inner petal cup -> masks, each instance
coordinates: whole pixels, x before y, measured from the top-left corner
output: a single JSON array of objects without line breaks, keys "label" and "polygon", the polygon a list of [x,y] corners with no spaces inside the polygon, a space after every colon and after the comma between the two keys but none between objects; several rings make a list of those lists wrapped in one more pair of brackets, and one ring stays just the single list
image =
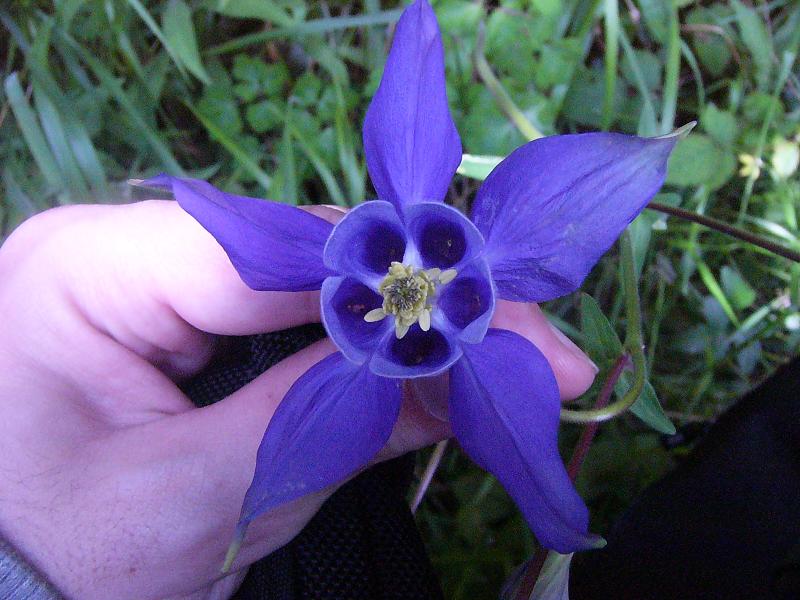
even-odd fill
[{"label": "inner petal cup", "polygon": [[351,210],[334,228],[324,250],[324,260],[327,267],[341,274],[353,276],[375,289],[387,272],[393,261],[402,262],[406,247],[406,239],[403,226],[394,208],[390,203],[382,201],[369,201]]},{"label": "inner petal cup", "polygon": [[330,277],[324,281],[321,293],[321,301],[322,319],[327,332],[347,359],[358,364],[365,362],[388,331],[393,331],[391,322],[388,318],[378,322],[366,322],[363,315],[374,309],[381,307],[383,298],[369,287],[355,279],[347,277]]},{"label": "inner petal cup", "polygon": [[457,268],[475,258],[481,251],[484,244],[482,235],[470,221],[456,209],[443,204],[426,202],[414,205],[406,209],[406,225],[410,241],[412,241],[423,267],[444,269]]},{"label": "inner petal cup", "polygon": [[444,317],[437,315],[437,325],[441,323],[441,327],[452,330],[463,343],[479,343],[485,335],[494,312],[495,298],[488,265],[483,258],[479,258],[466,267],[451,283],[443,287],[437,301],[437,305]]},{"label": "inner petal cup", "polygon": [[462,354],[461,347],[435,328],[426,332],[414,325],[402,339],[397,339],[393,331],[385,336],[378,347],[370,362],[370,369],[374,374],[392,378],[414,378],[434,375],[442,372],[452,365]]}]

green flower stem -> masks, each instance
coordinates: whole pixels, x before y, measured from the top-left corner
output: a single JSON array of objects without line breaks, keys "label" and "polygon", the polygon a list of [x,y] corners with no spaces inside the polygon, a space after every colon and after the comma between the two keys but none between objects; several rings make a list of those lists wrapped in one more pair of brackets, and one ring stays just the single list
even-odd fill
[{"label": "green flower stem", "polygon": [[776,243],[764,237],[727,223],[704,215],[683,209],[651,201],[647,208],[654,210],[711,228],[724,234],[741,240],[764,249],[775,254],[795,262],[800,262],[800,252]]},{"label": "green flower stem", "polygon": [[527,140],[541,139],[545,135],[533,125],[516,105],[511,97],[496,77],[484,54],[485,40],[485,27],[482,22],[478,31],[473,60],[479,76],[494,97],[500,109],[522,134]]},{"label": "green flower stem", "polygon": [[626,230],[620,238],[621,259],[627,326],[626,337],[624,347],[629,352],[633,363],[633,381],[627,392],[617,401],[605,407],[599,407],[587,410],[561,409],[561,420],[574,423],[583,423],[600,422],[609,420],[621,414],[630,408],[638,398],[644,387],[646,376],[646,359],[644,355],[640,305],[636,273],[633,256],[633,247],[629,232]]}]

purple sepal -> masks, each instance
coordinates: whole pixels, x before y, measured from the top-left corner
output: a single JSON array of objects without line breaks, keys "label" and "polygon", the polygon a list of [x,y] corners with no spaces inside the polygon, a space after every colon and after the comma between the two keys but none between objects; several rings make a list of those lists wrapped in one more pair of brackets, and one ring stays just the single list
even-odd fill
[{"label": "purple sepal", "polygon": [[547,361],[538,349],[520,335],[506,330],[490,329],[480,345],[464,345],[464,357],[450,369],[450,391],[449,402],[450,420],[454,434],[465,451],[478,465],[494,474],[515,501],[539,540],[545,547],[564,553],[595,547],[603,541],[588,532],[588,510],[572,485],[558,452],[557,437],[560,407],[559,392],[555,377]]},{"label": "purple sepal", "polygon": [[[454,268],[459,269],[480,254],[484,247],[483,237],[473,223],[455,208],[441,203],[424,202],[406,208],[405,213],[406,228],[410,240],[423,267],[445,269]],[[408,251],[404,262],[410,262],[417,257],[410,257]]]},{"label": "purple sepal", "polygon": [[442,287],[437,300],[437,305],[440,310],[434,312],[434,325],[455,335],[461,342],[474,344],[482,341],[488,329],[495,307],[495,296],[489,266],[483,258],[477,258],[459,273],[456,279]]},{"label": "purple sepal", "polygon": [[432,376],[443,372],[461,357],[461,347],[446,334],[433,328],[426,332],[422,330],[418,324],[414,324],[402,339],[397,339],[394,331],[389,332],[379,344],[369,363],[371,371],[377,375],[389,378],[411,378]]},{"label": "purple sepal", "polygon": [[270,201],[228,194],[221,191],[204,181],[174,177],[163,174],[141,183],[146,186],[170,189],[180,206],[210,232],[225,251],[242,279],[251,288],[257,290],[286,291],[320,290],[323,280],[332,273],[323,265],[323,249],[333,226],[327,221],[298,208]]},{"label": "purple sepal", "polygon": [[406,247],[406,235],[401,221],[393,205],[384,201],[369,201],[357,206],[345,215],[336,225],[324,249],[324,261],[326,266],[337,273],[354,277],[376,289],[381,281],[386,276],[392,261],[402,262]]},{"label": "purple sepal", "polygon": [[360,364],[367,360],[386,333],[393,329],[392,320],[387,318],[377,322],[366,322],[363,315],[382,306],[383,298],[361,282],[349,277],[329,277],[323,282],[321,294],[321,304],[322,320],[328,334],[348,360]]},{"label": "purple sepal", "polygon": [[517,149],[495,168],[481,187],[474,202],[472,219],[486,240],[485,255],[489,261],[500,298],[517,301],[546,301],[569,293],[578,288],[590,270],[659,189],[664,181],[668,158],[677,138],[644,138],[611,133],[588,133],[576,135],[554,136],[533,141]]},{"label": "purple sepal", "polygon": [[369,174],[380,199],[392,202],[400,213],[403,206],[422,201],[440,201],[444,198],[454,173],[461,161],[461,142],[449,111],[445,85],[443,47],[434,12],[426,0],[418,0],[405,10],[398,23],[381,82],[367,112],[363,132],[364,147]]},{"label": "purple sepal", "polygon": [[285,396],[272,418],[259,448],[254,477],[244,499],[240,523],[247,523],[270,509],[343,480],[367,464],[388,440],[399,412],[401,397],[399,382],[375,376],[364,366],[355,365],[338,352],[321,360],[298,379]]}]

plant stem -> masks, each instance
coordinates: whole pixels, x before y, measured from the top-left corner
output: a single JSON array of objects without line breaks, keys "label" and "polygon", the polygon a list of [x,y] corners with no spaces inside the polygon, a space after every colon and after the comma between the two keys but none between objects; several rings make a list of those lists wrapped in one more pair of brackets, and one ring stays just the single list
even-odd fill
[{"label": "plant stem", "polygon": [[[568,464],[567,471],[571,480],[575,481],[593,440],[599,427],[599,422],[589,422],[584,427]],[[547,548],[540,548],[534,555],[519,585],[517,596],[517,600],[528,600],[538,578],[548,554]],[[630,363],[630,357],[626,354],[622,354],[617,359],[611,369],[602,387],[593,409],[601,409],[608,405],[616,384],[625,369]]]},{"label": "plant stem", "polygon": [[495,75],[484,54],[485,40],[485,26],[481,23],[478,32],[473,58],[475,66],[479,76],[494,97],[500,109],[527,140],[534,140],[545,136],[527,118],[517,106]]},{"label": "plant stem", "polygon": [[723,221],[683,209],[655,202],[650,202],[647,208],[677,217],[681,219],[702,225],[759,247],[795,262],[800,262],[800,252],[793,250],[759,235],[727,223]]},{"label": "plant stem", "polygon": [[[593,440],[599,427],[599,422],[588,422],[583,429],[567,467],[567,471],[571,480],[575,481]],[[630,364],[630,356],[622,353],[617,359],[611,369],[604,383],[594,407],[596,409],[601,409],[607,406],[614,391],[615,386],[624,371]]]},{"label": "plant stem", "polygon": [[620,238],[622,274],[624,287],[627,329],[625,343],[625,347],[632,357],[634,371],[632,384],[622,398],[607,406],[587,410],[561,409],[561,419],[568,422],[579,423],[602,422],[613,418],[629,409],[638,398],[644,387],[646,376],[646,360],[643,349],[643,341],[640,304],[638,292],[638,285],[633,257],[632,239],[627,229]]}]

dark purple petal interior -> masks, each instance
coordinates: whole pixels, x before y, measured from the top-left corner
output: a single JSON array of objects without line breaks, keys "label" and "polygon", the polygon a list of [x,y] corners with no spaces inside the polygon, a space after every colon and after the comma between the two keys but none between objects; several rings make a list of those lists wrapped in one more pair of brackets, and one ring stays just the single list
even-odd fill
[{"label": "dark purple petal interior", "polygon": [[343,353],[349,360],[359,363],[363,362],[373,351],[384,335],[392,327],[391,318],[376,322],[365,322],[364,315],[369,311],[381,307],[383,298],[370,288],[357,280],[346,277],[332,277],[325,280],[322,287],[321,301],[323,322],[329,335]]},{"label": "dark purple petal interior", "polygon": [[320,361],[299,378],[284,397],[270,421],[258,451],[254,477],[245,497],[239,524],[245,524],[274,507],[342,481],[369,462],[389,438],[399,411],[401,396],[399,382],[375,376],[367,367],[354,365],[340,353],[335,353]]},{"label": "dark purple petal interior", "polygon": [[406,9],[398,22],[381,82],[369,107],[364,123],[363,138],[367,165],[371,179],[380,199],[389,201],[399,208],[421,201],[440,201],[444,198],[453,175],[461,160],[461,142],[450,114],[446,93],[443,48],[435,14],[426,0],[417,0]]},{"label": "dark purple petal interior", "polygon": [[590,270],[659,189],[664,181],[668,159],[676,138],[648,139],[612,133],[589,133],[542,138],[520,147],[495,168],[479,190],[473,206],[472,219],[487,241],[485,255],[490,264],[500,298],[517,301],[546,301],[571,292],[578,288]]},{"label": "dark purple petal interior", "polygon": [[142,185],[170,189],[180,206],[210,232],[225,251],[242,279],[250,287],[257,290],[290,291],[319,290],[324,278],[332,273],[324,266],[322,258],[324,245],[333,227],[329,222],[298,208],[274,202],[224,193],[204,181],[161,175],[144,182]]},{"label": "dark purple petal interior", "polygon": [[557,434],[560,406],[559,392],[555,377],[545,357],[526,339],[510,331],[490,329],[481,344],[464,346],[464,357],[450,369],[450,421],[455,435],[464,450],[478,465],[494,474],[513,498],[541,543],[546,547],[564,553],[597,546],[602,541],[588,533],[588,511],[571,483],[558,451]]},{"label": "dark purple petal interior", "polygon": [[463,329],[493,307],[493,297],[491,284],[483,278],[476,275],[465,275],[458,277],[452,282],[445,286],[438,300],[438,305],[451,323],[460,329]]},{"label": "dark purple petal interior", "polygon": [[415,323],[402,339],[397,339],[393,332],[388,333],[379,346],[370,363],[370,367],[374,373],[388,377],[396,377],[409,378],[434,375],[443,371],[461,355],[460,346],[443,333],[433,328],[426,332]]},{"label": "dark purple petal interior", "polygon": [[401,222],[394,208],[390,203],[382,201],[371,201],[360,205],[351,211],[336,225],[324,250],[325,263],[331,269],[341,274],[350,275],[374,286],[387,274],[390,265],[392,261],[402,262],[406,247],[405,233]]},{"label": "dark purple petal interior", "polygon": [[424,268],[439,268],[444,270],[455,267],[472,259],[480,253],[483,247],[483,238],[470,221],[456,209],[440,203],[421,203],[406,209],[406,225],[410,239],[416,247]]}]

